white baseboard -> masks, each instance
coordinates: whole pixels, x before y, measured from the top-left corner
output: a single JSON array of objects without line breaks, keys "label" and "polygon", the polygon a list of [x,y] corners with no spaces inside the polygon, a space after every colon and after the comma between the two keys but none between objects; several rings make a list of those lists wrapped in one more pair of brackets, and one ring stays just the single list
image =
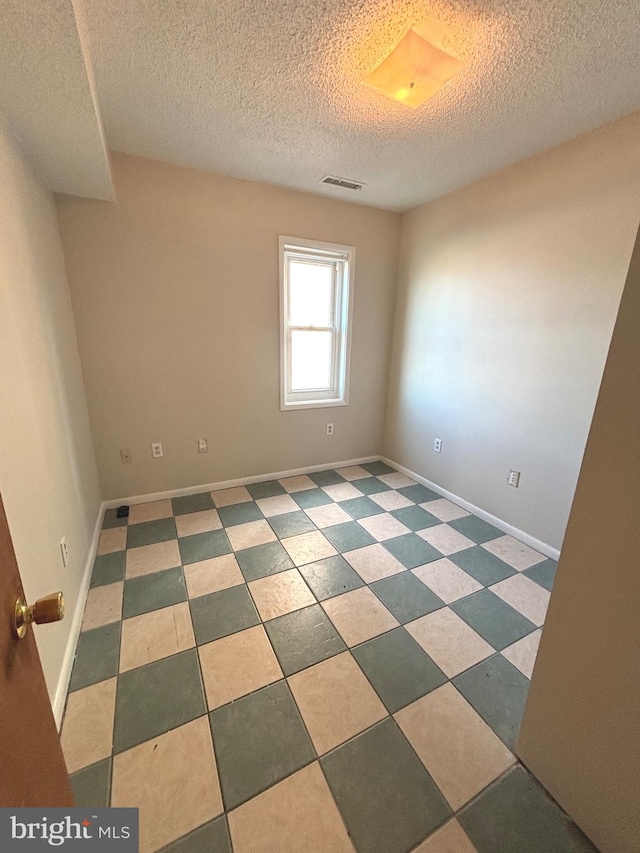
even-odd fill
[{"label": "white baseboard", "polygon": [[325,470],[364,464],[380,460],[380,455],[374,455],[351,460],[335,462],[329,462],[317,465],[243,478],[153,493],[107,500],[103,503],[107,509],[123,505],[131,505],[195,494],[207,491],[214,491],[261,482],[286,478]]},{"label": "white baseboard", "polygon": [[560,551],[480,508],[394,461],[380,455],[375,455],[356,459],[327,463],[265,474],[261,475],[211,483],[154,493],[107,500],[103,504],[103,508],[112,508],[121,505],[131,505],[189,495],[207,491],[215,491],[255,483],[312,473],[323,470],[364,464],[380,460],[384,462],[503,531],[554,560],[558,559]]},{"label": "white baseboard", "polygon": [[423,485],[477,516],[501,530],[548,557],[558,561],[560,550],[541,541],[452,493],[431,481],[390,459],[381,456],[382,461]]},{"label": "white baseboard", "polygon": [[60,731],[78,641],[96,553],[105,509],[105,503],[101,502],[98,512],[93,534],[89,548],[81,583],[72,620],[60,674],[52,703],[52,707],[57,727]]}]

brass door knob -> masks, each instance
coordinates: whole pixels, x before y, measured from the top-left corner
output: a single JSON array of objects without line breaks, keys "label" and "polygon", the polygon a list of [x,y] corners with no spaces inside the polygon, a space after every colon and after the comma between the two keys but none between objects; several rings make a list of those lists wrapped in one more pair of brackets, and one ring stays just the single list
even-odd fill
[{"label": "brass door knob", "polygon": [[23,596],[16,600],[14,611],[14,630],[19,639],[26,637],[30,623],[42,624],[60,621],[64,618],[65,606],[63,592],[57,592],[39,599],[32,605],[27,605]]}]

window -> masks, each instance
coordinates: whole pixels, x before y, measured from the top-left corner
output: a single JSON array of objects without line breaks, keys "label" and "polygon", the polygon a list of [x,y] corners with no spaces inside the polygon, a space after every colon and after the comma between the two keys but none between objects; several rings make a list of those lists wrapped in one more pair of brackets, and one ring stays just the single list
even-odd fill
[{"label": "window", "polygon": [[285,237],[280,237],[281,291],[281,409],[322,407],[348,405],[349,346],[351,305],[353,300],[353,274],[355,248]]}]

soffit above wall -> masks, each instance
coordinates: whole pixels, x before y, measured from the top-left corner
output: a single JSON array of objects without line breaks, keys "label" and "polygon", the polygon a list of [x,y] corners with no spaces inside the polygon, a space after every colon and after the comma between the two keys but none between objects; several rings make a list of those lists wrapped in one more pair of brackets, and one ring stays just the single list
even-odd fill
[{"label": "soffit above wall", "polygon": [[[110,149],[397,210],[409,208],[640,108],[640,17],[636,0],[457,0],[262,0],[190,0],[181,3],[158,0],[86,0],[86,13],[98,91]],[[465,72],[417,111],[397,103],[362,85],[363,78],[379,64],[411,25],[429,16],[434,26],[447,28],[449,47],[471,63]],[[326,173],[366,183],[360,193],[317,184]]]},{"label": "soffit above wall", "polygon": [[4,0],[1,9],[0,34],[0,107],[46,184],[54,191],[106,200],[114,199],[108,156],[95,94],[81,15],[77,20],[72,0]]}]

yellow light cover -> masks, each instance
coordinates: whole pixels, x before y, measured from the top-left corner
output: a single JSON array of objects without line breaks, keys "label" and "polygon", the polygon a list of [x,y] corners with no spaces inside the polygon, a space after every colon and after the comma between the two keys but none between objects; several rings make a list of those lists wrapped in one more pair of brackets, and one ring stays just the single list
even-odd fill
[{"label": "yellow light cover", "polygon": [[391,98],[411,107],[416,108],[434,95],[465,67],[468,63],[449,54],[432,44],[412,27],[384,61],[364,79],[364,83]]}]

